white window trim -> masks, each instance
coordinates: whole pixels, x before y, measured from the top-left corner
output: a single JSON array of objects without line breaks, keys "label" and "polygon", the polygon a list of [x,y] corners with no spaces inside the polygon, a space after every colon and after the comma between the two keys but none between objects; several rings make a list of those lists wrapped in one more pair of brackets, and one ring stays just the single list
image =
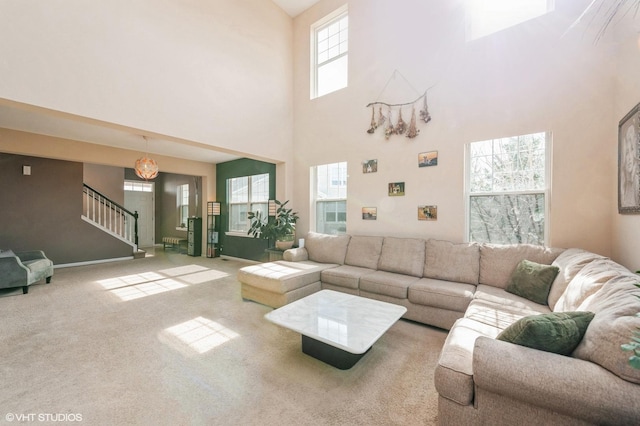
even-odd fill
[{"label": "white window trim", "polygon": [[[251,198],[252,192],[251,178],[254,176],[267,175],[270,180],[272,178],[268,173],[259,173],[255,175],[238,176],[231,178],[227,179],[226,186],[226,190],[228,195],[230,189],[229,186],[232,179],[247,177],[248,179],[248,201],[245,203],[236,203],[228,202],[228,205],[236,205],[245,204],[249,207],[252,203]],[[228,230],[224,232],[226,236],[228,236],[254,238],[253,236],[247,234],[247,231],[242,231]],[[229,215],[227,226],[230,227],[231,216]]]},{"label": "white window trim", "polygon": [[[540,190],[509,191],[487,192],[476,192],[472,194],[470,190],[470,166],[471,144],[477,141],[467,142],[465,145],[465,160],[464,169],[465,173],[464,188],[465,224],[464,237],[463,241],[470,242],[470,202],[471,196],[514,195],[544,194],[545,200],[544,242],[544,246],[549,246],[551,226],[550,225],[551,198],[552,164],[552,131],[546,131],[544,132],[531,132],[522,134],[545,133],[545,188]],[[493,139],[500,139],[498,137]]]},{"label": "white window trim", "polygon": [[[315,165],[310,167],[310,178],[309,180],[310,184],[309,189],[310,193],[309,202],[309,226],[311,231],[318,232],[317,219],[317,202],[333,202],[344,201],[347,205],[347,212],[348,210],[348,190],[349,166],[348,161],[336,161],[334,162]],[[347,192],[344,198],[335,197],[318,199],[317,197],[318,193],[318,167],[338,163],[346,163],[346,170],[345,179],[347,187]]]},{"label": "white window trim", "polygon": [[[317,92],[318,86],[318,66],[321,65],[316,62],[317,56],[317,32],[335,20],[341,17],[348,14],[348,4],[346,4],[312,24],[310,28],[310,68],[311,72],[310,79],[310,99],[314,99],[319,97]],[[349,54],[349,48],[345,53],[341,54],[322,63],[322,64],[326,64],[341,58]]]}]

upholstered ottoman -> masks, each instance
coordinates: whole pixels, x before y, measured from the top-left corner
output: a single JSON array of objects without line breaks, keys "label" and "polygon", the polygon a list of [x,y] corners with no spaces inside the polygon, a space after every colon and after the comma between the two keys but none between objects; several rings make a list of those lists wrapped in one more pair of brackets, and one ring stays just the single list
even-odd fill
[{"label": "upholstered ottoman", "polygon": [[320,274],[322,270],[338,265],[317,264],[313,262],[300,262],[276,261],[267,263],[258,264],[241,268],[238,272],[237,277],[241,284],[241,294],[243,299],[250,300],[272,307],[277,308],[321,290]]}]

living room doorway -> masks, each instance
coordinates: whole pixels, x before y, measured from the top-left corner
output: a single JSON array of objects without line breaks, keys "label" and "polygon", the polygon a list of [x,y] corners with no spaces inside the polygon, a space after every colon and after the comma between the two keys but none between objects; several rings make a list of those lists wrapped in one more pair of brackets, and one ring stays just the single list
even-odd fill
[{"label": "living room doorway", "polygon": [[154,183],[150,182],[130,181],[125,181],[124,190],[124,205],[126,209],[132,212],[138,211],[138,247],[152,247],[155,242],[155,234]]}]

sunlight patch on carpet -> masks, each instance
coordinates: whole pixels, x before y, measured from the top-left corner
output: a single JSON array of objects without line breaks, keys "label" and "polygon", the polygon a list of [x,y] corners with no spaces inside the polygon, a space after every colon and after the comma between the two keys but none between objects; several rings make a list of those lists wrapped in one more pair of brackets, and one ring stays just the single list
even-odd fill
[{"label": "sunlight patch on carpet", "polygon": [[228,277],[228,273],[196,265],[186,265],[186,266],[164,269],[157,272],[152,271],[95,281],[105,289],[116,295],[123,301],[132,300],[151,295],[186,287],[193,284],[199,284],[223,278]]},{"label": "sunlight patch on carpet", "polygon": [[155,272],[148,272],[118,277],[102,280],[97,281],[101,286],[108,290],[123,287],[149,282],[165,278],[166,277]]},{"label": "sunlight patch on carpet", "polygon": [[128,301],[148,296],[182,288],[188,286],[173,279],[163,279],[157,281],[149,282],[131,286],[119,288],[111,290],[111,293],[117,296],[123,301]]},{"label": "sunlight patch on carpet", "polygon": [[198,317],[164,330],[172,339],[176,343],[182,346],[186,345],[190,349],[200,354],[202,354],[239,336],[239,334],[216,322],[202,317]]},{"label": "sunlight patch on carpet", "polygon": [[178,276],[195,273],[196,272],[206,271],[209,269],[205,267],[193,264],[183,266],[166,269],[160,270],[159,272],[167,276],[174,276],[172,277]]}]

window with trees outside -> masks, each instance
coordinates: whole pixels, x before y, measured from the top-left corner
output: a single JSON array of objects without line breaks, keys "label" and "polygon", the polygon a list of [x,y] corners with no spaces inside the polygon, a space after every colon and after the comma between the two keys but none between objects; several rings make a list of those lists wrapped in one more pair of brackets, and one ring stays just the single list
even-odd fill
[{"label": "window with trees outside", "polygon": [[268,211],[269,189],[269,173],[232,178],[227,180],[227,196],[229,212],[229,232],[234,232],[247,234],[250,224],[248,217],[248,212],[253,212],[260,211],[266,216]]},{"label": "window with trees outside", "polygon": [[314,197],[316,222],[316,232],[328,234],[340,234],[346,232],[347,177],[347,162],[339,162],[330,164],[315,166],[313,169],[315,184],[315,192]]},{"label": "window with trees outside", "polygon": [[545,245],[547,240],[548,206],[548,196],[549,180],[548,175],[550,133],[536,133],[525,135],[470,143],[467,150],[468,156],[467,166],[468,198],[468,237],[470,241],[505,244],[522,243]]},{"label": "window with trees outside", "polygon": [[311,79],[311,99],[316,98],[343,88],[347,87],[348,75],[348,15],[347,6],[345,5],[311,26],[311,52],[312,56]]}]

